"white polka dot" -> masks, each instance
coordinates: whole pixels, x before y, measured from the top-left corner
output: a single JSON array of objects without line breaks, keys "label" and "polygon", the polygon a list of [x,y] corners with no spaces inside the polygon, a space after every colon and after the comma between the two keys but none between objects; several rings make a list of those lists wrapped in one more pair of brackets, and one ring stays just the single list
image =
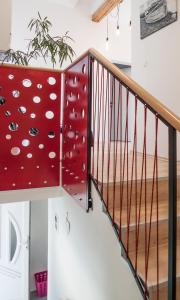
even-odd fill
[{"label": "white polka dot", "polygon": [[49,158],[53,159],[54,158],[56,157],[56,153],[54,152],[50,152],[49,154]]}]

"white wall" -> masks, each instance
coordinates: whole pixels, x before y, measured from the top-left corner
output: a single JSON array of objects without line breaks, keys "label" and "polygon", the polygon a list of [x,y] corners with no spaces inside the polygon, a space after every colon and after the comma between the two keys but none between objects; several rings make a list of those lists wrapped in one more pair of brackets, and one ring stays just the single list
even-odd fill
[{"label": "white wall", "polygon": [[94,47],[106,55],[113,60],[125,62],[130,62],[131,58],[131,44],[129,20],[130,20],[130,0],[124,1],[120,10],[120,27],[121,31],[119,37],[116,36],[116,19],[112,18],[116,13],[115,11],[110,18],[110,49],[107,53],[105,49],[106,31],[106,20],[104,20],[100,23],[95,23],[91,21],[91,6],[92,2],[89,0],[85,1],[81,0],[75,8],[69,8],[59,5],[52,0],[51,1],[45,0],[13,0],[12,30],[12,48],[19,49],[25,49],[27,42],[26,40],[29,36],[27,28],[27,25],[32,17],[36,17],[38,10],[42,16],[48,16],[54,25],[53,33],[61,35],[68,31],[70,35],[75,41],[73,45],[77,55],[78,56],[89,48]]},{"label": "white wall", "polygon": [[92,14],[103,4],[104,0],[92,0],[91,3],[92,1],[91,8],[91,12]]},{"label": "white wall", "polygon": [[31,204],[31,213],[30,220],[31,224],[30,229],[30,235],[31,239],[30,248],[30,291],[36,290],[35,289],[34,274],[38,272],[44,271],[47,270],[48,254],[48,201],[46,200],[41,200],[37,201],[32,201]]},{"label": "white wall", "polygon": [[[107,216],[102,211],[102,204],[93,188],[94,209],[88,214],[80,208],[74,200],[65,193],[59,198],[49,200],[49,253],[48,258],[49,280],[49,294],[48,299],[61,300],[111,300],[138,300],[142,299],[132,274],[126,262],[121,256],[121,249],[117,239]],[[59,219],[58,231],[55,230],[54,221],[55,214]],[[70,224],[70,232],[68,235],[66,219],[67,211]]]},{"label": "white wall", "polygon": [[[180,74],[180,61],[179,57],[180,53],[180,41],[179,37],[180,29],[180,18],[174,23],[166,27],[146,38],[142,40],[140,38],[140,29],[139,6],[142,0],[138,0],[134,1],[132,0],[132,77],[146,89],[179,116],[180,114],[180,86],[179,82]],[[159,153],[163,156],[167,156],[167,133],[162,128],[160,134]],[[180,0],[177,0],[178,4],[178,14],[180,14]],[[152,140],[151,129],[148,133],[148,138]]]},{"label": "white wall", "polygon": [[[175,22],[146,38],[142,40],[140,38],[140,30],[139,7],[141,0],[132,1],[132,76],[149,91],[175,112],[180,115],[180,107],[179,103],[180,95],[180,86],[179,82],[180,74],[180,61],[179,57],[180,49],[180,41],[179,37],[180,29],[180,18]],[[178,4],[178,14],[180,14],[180,0],[177,0]]]},{"label": "white wall", "polygon": [[13,1],[9,0],[0,0],[0,50],[5,50],[9,49],[10,45],[10,41],[11,23],[11,2]]}]

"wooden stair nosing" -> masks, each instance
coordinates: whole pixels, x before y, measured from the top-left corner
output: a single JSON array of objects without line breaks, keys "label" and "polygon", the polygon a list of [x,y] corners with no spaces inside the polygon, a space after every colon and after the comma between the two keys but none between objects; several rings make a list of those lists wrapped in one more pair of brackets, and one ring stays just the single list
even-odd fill
[{"label": "wooden stair nosing", "polygon": [[[124,180],[123,183],[124,185],[128,185],[126,184],[129,183],[133,182],[133,183],[137,182],[138,184],[141,183],[142,179],[136,179],[138,180],[132,179],[134,180],[128,179],[130,180]],[[169,178],[168,176],[159,176],[158,179],[158,181],[167,181],[168,183]],[[103,182],[103,185],[108,185],[106,184],[113,185],[114,185],[114,181],[109,181],[111,182]],[[153,177],[148,177],[147,179],[146,177],[146,182],[148,183],[153,181]],[[116,181],[116,186],[118,185],[119,187],[121,183],[120,181]],[[177,180],[180,181],[180,176],[178,173],[177,178]],[[101,185],[102,185],[102,183],[99,179],[98,184]],[[143,177],[143,183],[145,179]]]},{"label": "wooden stair nosing", "polygon": [[[149,219],[146,223],[144,222],[140,222],[139,225],[141,226],[145,226],[145,224],[148,225],[151,223],[152,225],[157,223],[157,220],[153,219],[150,223]],[[168,222],[168,218],[159,218],[158,220],[158,224],[159,222],[160,224],[163,223]],[[136,228],[136,224],[134,223],[130,223],[129,225],[130,231],[133,227],[134,229]],[[128,227],[128,225],[127,224],[123,224],[121,228],[123,229],[127,229]],[[180,212],[177,216],[177,221],[180,221]],[[120,222],[115,221],[118,226],[120,225],[118,223]]]}]

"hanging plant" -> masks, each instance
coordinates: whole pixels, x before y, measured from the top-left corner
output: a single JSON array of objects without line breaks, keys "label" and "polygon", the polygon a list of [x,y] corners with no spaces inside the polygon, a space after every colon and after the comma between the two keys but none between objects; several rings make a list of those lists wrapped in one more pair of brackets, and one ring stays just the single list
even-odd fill
[{"label": "hanging plant", "polygon": [[45,63],[50,60],[54,69],[55,65],[62,66],[63,62],[69,59],[72,63],[72,59],[75,54],[73,49],[69,43],[73,41],[67,32],[62,36],[52,36],[50,33],[50,29],[52,28],[52,24],[47,17],[42,18],[38,11],[38,17],[31,20],[28,26],[30,32],[34,33],[34,37],[29,40],[27,47],[27,53],[19,50],[15,51],[12,49],[7,50],[4,54],[3,62],[8,61],[15,64],[28,66],[32,60],[36,60],[41,57],[42,57]]}]

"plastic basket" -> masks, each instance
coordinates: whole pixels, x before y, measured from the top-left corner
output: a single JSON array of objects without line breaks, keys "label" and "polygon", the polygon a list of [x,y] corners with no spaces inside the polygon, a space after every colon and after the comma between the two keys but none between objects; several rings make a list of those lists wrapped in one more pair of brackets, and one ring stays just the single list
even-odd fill
[{"label": "plastic basket", "polygon": [[33,276],[35,276],[35,280],[36,288],[37,296],[39,297],[43,297],[47,296],[47,284],[48,272],[46,271],[44,271],[42,272],[37,273]]}]

